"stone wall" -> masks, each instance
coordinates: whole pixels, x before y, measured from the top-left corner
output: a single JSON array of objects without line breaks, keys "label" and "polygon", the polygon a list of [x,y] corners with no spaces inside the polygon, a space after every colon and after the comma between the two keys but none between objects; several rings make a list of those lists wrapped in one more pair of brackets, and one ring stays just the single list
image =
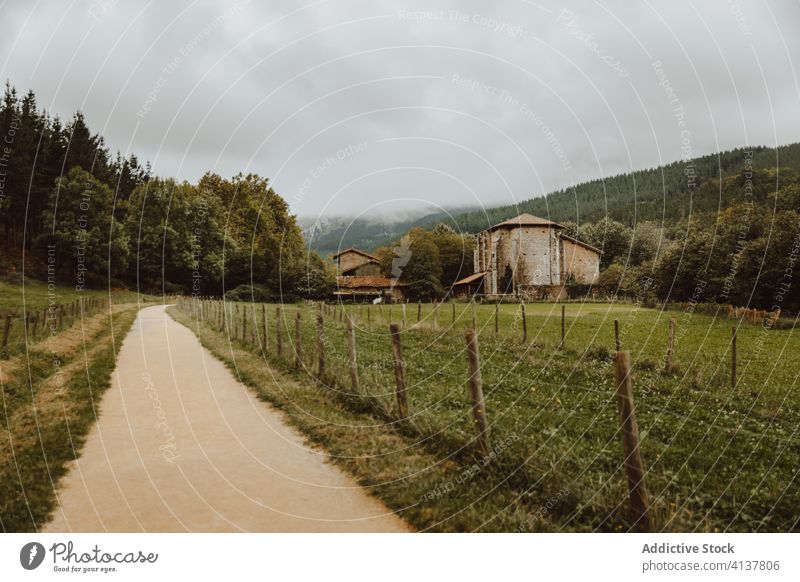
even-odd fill
[{"label": "stone wall", "polygon": [[341,273],[370,262],[370,259],[359,253],[352,251],[347,251],[337,257],[337,262],[338,272]]},{"label": "stone wall", "polygon": [[529,227],[525,226],[506,230],[503,239],[504,247],[502,269],[508,264],[514,271],[514,278],[515,286],[546,285],[559,285],[561,272],[560,265],[560,250],[557,236],[558,230],[547,227]]},{"label": "stone wall", "polygon": [[567,239],[561,239],[563,254],[562,270],[564,274],[565,282],[571,281],[582,284],[591,284],[596,282],[599,276],[600,255],[595,251],[583,245],[577,244]]},{"label": "stone wall", "polygon": [[[499,228],[493,231],[480,233],[477,238],[474,255],[476,272],[490,271],[485,282],[485,293],[494,294],[501,293],[507,266],[511,268],[513,279],[513,287],[522,291],[532,286],[561,285],[561,247],[557,228],[525,226],[521,227]],[[513,292],[509,287],[508,292]]]},{"label": "stone wall", "polygon": [[358,266],[354,271],[348,274],[355,276],[381,276],[381,270],[379,265],[373,262],[369,262]]}]

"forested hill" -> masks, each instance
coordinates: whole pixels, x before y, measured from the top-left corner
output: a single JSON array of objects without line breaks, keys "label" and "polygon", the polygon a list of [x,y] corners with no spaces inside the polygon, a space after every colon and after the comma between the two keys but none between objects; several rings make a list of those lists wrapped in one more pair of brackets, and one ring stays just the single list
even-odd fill
[{"label": "forested hill", "polygon": [[[681,221],[691,214],[713,212],[727,208],[734,201],[721,198],[719,188],[701,187],[745,170],[748,155],[752,151],[752,169],[781,168],[800,172],[800,142],[776,148],[763,147],[743,148],[672,163],[664,166],[581,183],[572,188],[556,191],[544,196],[523,201],[517,204],[473,211],[456,215],[448,222],[455,230],[476,233],[492,225],[525,212],[560,222],[595,222],[606,217],[634,226],[634,222],[652,220],[670,223]],[[432,226],[438,219],[429,222],[426,226]]]},{"label": "forested hill", "polygon": [[209,172],[195,184],[151,175],[149,165],[142,167],[135,156],[112,155],[101,135],[92,133],[80,111],[65,123],[40,108],[32,90],[20,97],[8,82],[0,99],[0,221],[4,241],[0,241],[0,281],[19,283],[26,277],[58,281],[80,289],[91,287],[128,287],[150,292],[170,292],[218,295],[225,292],[243,299],[285,299],[329,297],[335,282],[332,268],[315,253],[307,251],[300,229],[285,200],[269,186],[269,179],[252,174],[224,178]]}]

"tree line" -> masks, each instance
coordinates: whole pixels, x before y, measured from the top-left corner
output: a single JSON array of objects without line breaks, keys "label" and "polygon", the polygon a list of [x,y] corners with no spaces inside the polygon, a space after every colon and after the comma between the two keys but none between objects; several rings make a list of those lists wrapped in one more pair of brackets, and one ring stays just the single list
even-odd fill
[{"label": "tree line", "polygon": [[[693,214],[711,212],[727,207],[733,201],[713,188],[719,186],[719,181],[749,169],[787,168],[800,172],[800,142],[774,148],[761,146],[749,148],[741,148],[674,162],[658,167],[592,180],[514,204],[456,214],[447,222],[458,231],[477,233],[492,225],[523,213],[528,213],[562,223],[566,221],[597,222],[608,216],[631,227],[636,223],[651,220],[672,222],[686,220]],[[435,221],[419,226],[432,227],[442,220],[437,217]]]},{"label": "tree line", "polygon": [[25,274],[80,287],[131,287],[150,292],[179,292],[215,296],[227,290],[235,296],[267,300],[279,298],[323,297],[331,293],[335,280],[331,266],[312,251],[307,250],[300,229],[285,200],[270,187],[268,179],[254,174],[238,175],[229,180],[208,172],[196,184],[153,176],[149,164],[141,165],[135,155],[110,154],[102,136],[91,132],[79,111],[67,123],[39,108],[34,92],[28,91],[23,97],[7,82],[0,109],[0,206],[5,252],[0,260],[0,274],[14,278],[25,256]]},{"label": "tree line", "polygon": [[598,287],[605,292],[680,302],[717,302],[769,310],[800,311],[800,288],[797,275],[800,271],[800,173],[790,169],[754,169],[740,171],[727,177],[707,181],[698,188],[697,199],[718,199],[719,210],[697,212],[680,219],[637,222],[633,227],[608,217],[595,222],[583,223],[565,222],[565,232],[604,250]]}]

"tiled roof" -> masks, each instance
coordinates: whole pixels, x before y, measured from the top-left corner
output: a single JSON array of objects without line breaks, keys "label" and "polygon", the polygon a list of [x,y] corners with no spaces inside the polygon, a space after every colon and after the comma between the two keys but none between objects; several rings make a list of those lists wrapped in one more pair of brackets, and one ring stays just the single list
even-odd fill
[{"label": "tiled roof", "polygon": [[596,252],[599,254],[603,254],[603,251],[589,244],[574,238],[568,236],[561,233],[560,237],[573,243],[579,245]]},{"label": "tiled roof", "polygon": [[380,288],[401,287],[407,286],[407,284],[391,278],[379,276],[339,276],[337,279],[337,284],[339,288],[352,289],[368,287],[373,288]]},{"label": "tiled roof", "polygon": [[350,252],[354,252],[370,259],[377,262],[379,258],[366,252],[352,247],[345,250],[339,252],[332,256],[335,258],[346,253]]},{"label": "tiled roof", "polygon": [[530,214],[524,213],[518,216],[494,225],[486,230],[494,230],[498,228],[507,227],[534,226],[547,226],[555,228],[563,228],[562,225],[555,222],[532,215]]},{"label": "tiled roof", "polygon": [[483,278],[488,272],[484,271],[485,272],[481,272],[473,274],[455,282],[453,285],[469,284],[479,280]]}]

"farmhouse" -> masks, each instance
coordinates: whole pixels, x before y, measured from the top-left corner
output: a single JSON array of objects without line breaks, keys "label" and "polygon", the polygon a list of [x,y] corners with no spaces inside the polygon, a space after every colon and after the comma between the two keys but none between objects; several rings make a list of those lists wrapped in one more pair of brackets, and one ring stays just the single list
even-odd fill
[{"label": "farmhouse", "polygon": [[332,256],[336,269],[337,276],[380,276],[379,260],[375,256],[363,251],[351,247]]},{"label": "farmhouse", "polygon": [[380,266],[377,257],[355,248],[350,248],[334,255],[333,260],[336,267],[337,279],[337,286],[334,294],[337,298],[358,301],[369,301],[378,298],[388,302],[394,302],[403,301],[406,297],[407,284],[394,279],[381,276]]},{"label": "farmhouse", "polygon": [[599,272],[601,250],[563,234],[563,227],[557,223],[528,214],[521,215],[495,225],[478,234],[474,251],[474,274],[458,281],[452,286],[455,294],[515,295],[530,297],[548,297],[559,296],[564,293],[564,286],[570,283],[589,284],[596,282]]}]

